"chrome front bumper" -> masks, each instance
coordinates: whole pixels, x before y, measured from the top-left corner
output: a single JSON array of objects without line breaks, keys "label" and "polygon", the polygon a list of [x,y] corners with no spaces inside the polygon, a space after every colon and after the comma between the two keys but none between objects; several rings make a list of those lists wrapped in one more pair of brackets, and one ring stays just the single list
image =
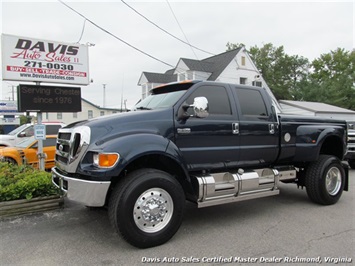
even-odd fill
[{"label": "chrome front bumper", "polygon": [[76,201],[82,203],[87,206],[94,207],[100,207],[105,205],[106,196],[111,183],[110,181],[101,182],[99,181],[91,181],[74,178],[68,177],[58,172],[55,166],[52,169],[52,181],[54,185],[62,190],[67,197],[71,200]]}]

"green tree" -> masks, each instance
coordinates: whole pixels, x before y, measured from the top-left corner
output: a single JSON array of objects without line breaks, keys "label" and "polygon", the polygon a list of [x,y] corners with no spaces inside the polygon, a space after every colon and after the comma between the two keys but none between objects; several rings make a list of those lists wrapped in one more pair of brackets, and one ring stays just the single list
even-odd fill
[{"label": "green tree", "polygon": [[[337,49],[326,54],[323,54],[312,62],[312,72],[309,77],[308,85],[300,89],[302,98],[307,101],[317,101],[335,105],[343,108],[355,110],[355,51],[350,52],[340,48]],[[311,89],[309,85],[313,85]]]},{"label": "green tree", "polygon": [[[309,60],[299,55],[291,56],[286,54],[283,46],[277,47],[273,46],[271,43],[267,43],[260,48],[256,46],[251,47],[248,52],[265,80],[277,99],[294,99],[299,90],[298,87],[300,81],[307,77],[309,70]],[[227,43],[227,50],[235,49],[241,46],[245,46],[242,44],[237,44]]]}]

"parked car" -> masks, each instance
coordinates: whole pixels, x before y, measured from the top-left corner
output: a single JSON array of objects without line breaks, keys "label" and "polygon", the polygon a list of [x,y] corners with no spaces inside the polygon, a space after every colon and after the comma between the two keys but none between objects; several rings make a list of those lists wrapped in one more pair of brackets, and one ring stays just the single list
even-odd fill
[{"label": "parked car", "polygon": [[[0,147],[12,147],[26,139],[30,137],[34,136],[34,124],[31,124],[27,123],[29,124],[24,124],[22,125],[5,135],[0,135]],[[55,135],[59,132],[58,131],[60,128],[65,126],[65,124],[57,122],[45,122],[41,124],[47,125],[46,126],[46,134],[49,135]]]},{"label": "parked car", "polygon": [[[7,147],[0,149],[0,160],[19,165],[26,164],[32,165],[34,167],[38,168],[39,162],[37,154],[38,150],[38,140],[33,137],[28,138],[17,144],[13,147]],[[54,162],[56,139],[57,135],[47,135],[45,140],[43,140],[43,151],[46,155],[45,162],[45,170],[50,170],[54,166]]]}]

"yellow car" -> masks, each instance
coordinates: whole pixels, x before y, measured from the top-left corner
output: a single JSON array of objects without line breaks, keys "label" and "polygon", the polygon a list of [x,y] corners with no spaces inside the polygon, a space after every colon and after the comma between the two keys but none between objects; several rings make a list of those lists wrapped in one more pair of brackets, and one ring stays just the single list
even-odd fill
[{"label": "yellow car", "polygon": [[[17,144],[13,147],[6,147],[0,149],[0,160],[19,165],[26,164],[32,165],[34,167],[38,168],[39,162],[37,154],[38,150],[38,141],[33,137],[31,137]],[[47,135],[45,140],[43,140],[43,151],[46,155],[45,164],[45,169],[47,170],[51,169],[54,165],[55,149],[56,145],[56,141],[57,135]]]}]

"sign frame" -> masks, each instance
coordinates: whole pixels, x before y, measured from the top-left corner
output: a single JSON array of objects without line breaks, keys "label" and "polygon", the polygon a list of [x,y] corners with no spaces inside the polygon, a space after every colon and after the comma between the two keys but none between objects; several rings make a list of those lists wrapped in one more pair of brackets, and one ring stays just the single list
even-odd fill
[{"label": "sign frame", "polygon": [[43,40],[27,37],[23,37],[6,34],[2,34],[2,70],[3,80],[16,81],[44,82],[49,83],[71,84],[78,85],[90,85],[89,70],[88,46],[82,44]]}]

